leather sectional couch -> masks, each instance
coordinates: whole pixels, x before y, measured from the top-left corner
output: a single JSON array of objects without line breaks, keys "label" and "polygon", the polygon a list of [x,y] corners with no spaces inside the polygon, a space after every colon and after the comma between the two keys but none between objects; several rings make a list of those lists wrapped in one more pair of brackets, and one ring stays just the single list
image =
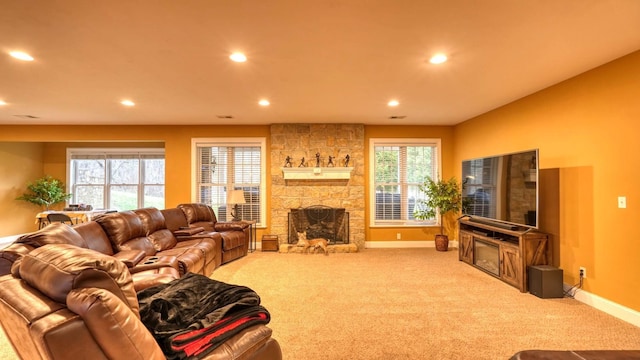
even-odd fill
[{"label": "leather sectional couch", "polygon": [[[16,259],[38,247],[54,243],[66,243],[100,252],[107,255],[114,256],[127,264],[136,284],[143,280],[149,284],[154,277],[160,282],[166,282],[183,275],[187,272],[193,272],[209,276],[219,266],[244,256],[248,253],[250,235],[249,224],[242,222],[218,222],[211,208],[203,204],[181,204],[176,208],[165,209],[147,208],[106,214],[97,217],[92,221],[71,226],[53,223],[38,231],[22,236],[0,252],[0,275],[9,273],[11,265]],[[137,288],[145,288],[148,284],[140,284]]]},{"label": "leather sectional couch", "polygon": [[[0,319],[7,335],[19,356],[24,359],[138,359],[142,360],[165,359],[163,352],[151,333],[140,320],[139,305],[135,288],[126,264],[115,257],[92,250],[69,244],[49,244],[35,249],[19,258],[12,268],[12,274],[0,277]],[[207,359],[282,359],[279,343],[271,337],[271,329],[264,325],[255,325],[236,334],[202,358]]]},{"label": "leather sectional couch", "polygon": [[[98,256],[127,275],[135,292],[156,285],[170,282],[188,273],[194,273],[210,276],[218,266],[246,255],[250,236],[248,224],[241,222],[217,222],[214,214],[209,206],[202,204],[182,204],[175,208],[159,210],[154,208],[147,208],[102,215],[88,222],[71,226],[60,223],[53,223],[33,233],[23,235],[0,252],[0,288],[7,284],[17,284],[10,294],[0,289],[2,313],[0,320],[15,348],[23,358],[29,358],[33,351],[39,351],[39,358],[52,359],[72,358],[65,355],[61,357],[52,353],[70,354],[64,345],[50,343],[44,336],[65,336],[74,334],[77,329],[53,333],[46,322],[42,329],[33,328],[36,324],[35,313],[29,313],[28,308],[51,307],[51,302],[63,302],[53,306],[71,319],[80,315],[72,309],[60,310],[66,301],[64,296],[53,297],[48,287],[58,288],[56,284],[22,282],[21,260],[40,248],[53,247],[59,252],[64,251],[64,257]],[[225,342],[224,346],[230,354],[239,351],[248,353],[236,358],[263,358],[254,356],[264,351],[259,349],[269,339],[271,330],[263,326],[257,328],[254,335],[261,340],[253,341],[253,335],[235,337]],[[35,350],[24,348],[21,343],[25,336],[34,342],[41,342]],[[82,274],[94,274],[88,269],[90,260],[78,258]],[[266,353],[268,358],[280,359],[278,342]],[[23,333],[11,335],[16,327],[25,329]],[[103,285],[100,281],[90,286],[102,289]],[[126,305],[135,314],[136,309],[131,302]],[[29,304],[29,298],[33,298],[34,304]],[[56,279],[43,277],[44,281]],[[225,359],[230,357],[220,356],[215,358]],[[89,336],[84,334],[78,340]],[[61,348],[51,350],[51,346]],[[28,299],[24,303],[20,298]],[[57,324],[63,328],[67,325]]]}]

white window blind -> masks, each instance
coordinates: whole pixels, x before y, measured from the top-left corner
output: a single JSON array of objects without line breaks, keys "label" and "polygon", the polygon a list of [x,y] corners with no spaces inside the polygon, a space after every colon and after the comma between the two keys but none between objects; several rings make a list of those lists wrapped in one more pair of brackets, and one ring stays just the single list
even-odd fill
[{"label": "white window blind", "polygon": [[120,210],[130,210],[145,207],[151,207],[164,208],[165,190],[165,170],[164,149],[151,149],[142,151],[138,149],[83,149],[68,149],[69,177],[70,191],[73,195],[69,203],[91,205],[95,208],[104,208]]},{"label": "white window blind", "polygon": [[413,214],[417,200],[423,197],[417,188],[427,176],[436,177],[439,172],[439,149],[440,143],[439,139],[371,139],[370,143],[371,167],[374,191],[371,200],[372,225],[411,225],[417,222]]},{"label": "white window blind", "polygon": [[264,171],[264,141],[258,141],[251,139],[221,139],[217,140],[207,139],[201,139],[195,142],[197,175],[196,176],[196,201],[210,205],[213,209],[219,221],[231,221],[231,212],[235,204],[228,204],[228,199],[231,190],[243,190],[245,204],[238,204],[238,216],[243,220],[254,220],[259,224],[264,223],[263,199]]}]

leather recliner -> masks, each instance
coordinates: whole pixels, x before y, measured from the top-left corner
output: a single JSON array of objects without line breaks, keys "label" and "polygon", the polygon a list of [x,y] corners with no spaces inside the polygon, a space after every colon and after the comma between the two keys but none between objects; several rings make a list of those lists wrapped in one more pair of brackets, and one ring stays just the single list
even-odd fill
[{"label": "leather recliner", "polygon": [[[131,277],[126,265],[114,257],[70,244],[52,244],[42,246],[23,255],[12,265],[11,274],[0,276],[0,322],[16,352],[23,359],[145,359],[166,359],[152,335],[140,320],[137,297]],[[271,329],[264,325],[256,325],[232,337],[205,357],[205,359],[281,359],[282,355],[278,342],[271,337]]]},{"label": "leather recliner", "polygon": [[222,264],[224,264],[247,255],[249,247],[249,242],[251,235],[248,223],[240,221],[219,222],[212,208],[206,204],[198,203],[187,203],[176,206],[183,211],[186,217],[189,227],[196,228],[202,228],[205,232],[200,234],[213,233],[219,233],[221,237]]},{"label": "leather recliner", "polygon": [[164,218],[159,210],[152,208],[147,208],[134,211],[125,211],[103,215],[94,220],[101,226],[109,239],[113,247],[117,252],[134,250],[143,252],[147,256],[173,256],[178,259],[181,277],[188,272],[192,272],[209,276],[215,268],[215,258],[217,253],[216,234],[209,234],[205,237],[198,237],[191,240],[186,238],[178,240],[164,225]]}]

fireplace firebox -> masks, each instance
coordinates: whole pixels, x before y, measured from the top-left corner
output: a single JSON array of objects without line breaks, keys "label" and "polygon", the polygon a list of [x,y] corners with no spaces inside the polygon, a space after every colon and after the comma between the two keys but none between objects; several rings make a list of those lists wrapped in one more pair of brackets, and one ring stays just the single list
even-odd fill
[{"label": "fireplace firebox", "polygon": [[288,216],[288,244],[294,244],[298,242],[298,233],[306,232],[307,239],[322,238],[326,239],[329,244],[349,244],[349,213],[343,208],[336,208],[319,205],[314,205],[304,208],[290,209]]}]

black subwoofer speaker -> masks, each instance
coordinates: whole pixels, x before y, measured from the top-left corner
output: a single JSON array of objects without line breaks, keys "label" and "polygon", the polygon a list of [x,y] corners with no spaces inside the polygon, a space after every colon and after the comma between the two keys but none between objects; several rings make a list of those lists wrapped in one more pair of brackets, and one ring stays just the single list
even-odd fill
[{"label": "black subwoofer speaker", "polygon": [[549,265],[537,265],[528,267],[528,288],[530,293],[541,298],[563,298],[563,270]]}]

